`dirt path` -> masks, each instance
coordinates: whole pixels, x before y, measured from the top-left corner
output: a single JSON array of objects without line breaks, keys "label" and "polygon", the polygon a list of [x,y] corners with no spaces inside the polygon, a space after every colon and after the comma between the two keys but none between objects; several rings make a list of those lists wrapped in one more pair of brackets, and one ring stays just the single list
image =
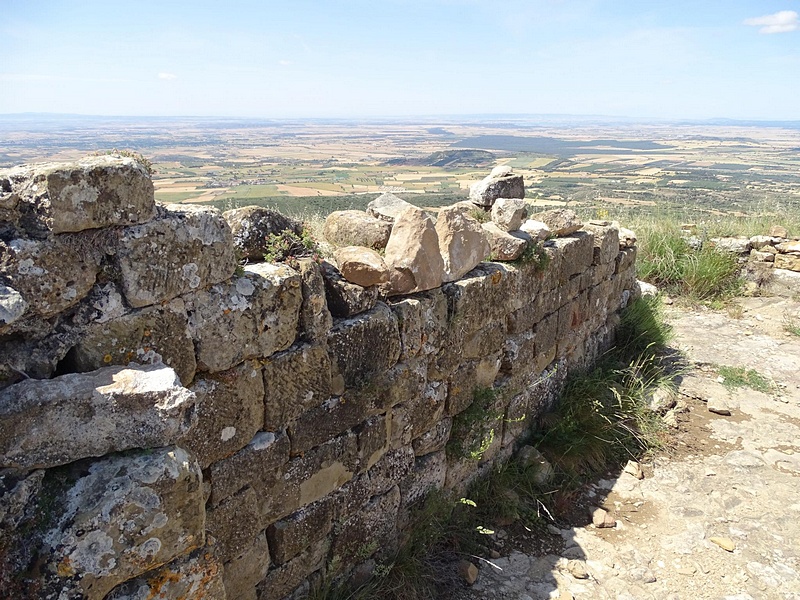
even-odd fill
[{"label": "dirt path", "polygon": [[[668,318],[676,330],[675,345],[683,351],[690,365],[679,387],[684,410],[678,417],[679,425],[670,449],[645,467],[642,481],[625,472],[614,480],[600,480],[586,490],[583,502],[606,508],[617,522],[614,528],[597,528],[591,524],[565,529],[549,528],[553,538],[562,537],[564,544],[560,555],[532,556],[517,552],[481,566],[479,578],[466,597],[477,599],[539,600],[545,598],[578,599],[728,599],[800,599],[800,338],[783,330],[785,315],[800,315],[800,303],[783,298],[742,299],[743,313],[736,318],[722,312],[669,310]],[[773,383],[769,393],[740,388],[732,393],[718,381],[717,364],[755,369]],[[731,410],[728,416],[708,412],[709,405],[722,412]]]}]

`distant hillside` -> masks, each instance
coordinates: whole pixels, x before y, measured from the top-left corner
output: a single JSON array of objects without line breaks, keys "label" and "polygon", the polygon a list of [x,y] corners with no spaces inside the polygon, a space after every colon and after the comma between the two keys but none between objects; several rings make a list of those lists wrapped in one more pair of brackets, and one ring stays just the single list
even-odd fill
[{"label": "distant hillside", "polygon": [[568,140],[539,136],[491,135],[481,135],[467,138],[453,144],[452,147],[467,148],[478,148],[514,152],[528,152],[560,156],[573,156],[577,154],[619,154],[652,150],[664,150],[670,148],[666,145],[646,140],[615,140],[611,139],[577,140]]},{"label": "distant hillside", "polygon": [[421,166],[447,168],[454,168],[465,167],[474,168],[491,166],[494,162],[496,157],[495,153],[483,150],[466,149],[464,150],[448,150],[435,152],[428,156],[423,158],[403,158],[393,159],[384,163],[388,166]]}]

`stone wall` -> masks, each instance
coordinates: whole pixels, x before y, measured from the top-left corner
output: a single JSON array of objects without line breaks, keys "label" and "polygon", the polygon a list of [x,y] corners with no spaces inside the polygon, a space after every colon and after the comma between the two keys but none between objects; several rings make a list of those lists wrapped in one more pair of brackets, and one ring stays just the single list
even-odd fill
[{"label": "stone wall", "polygon": [[[431,489],[462,491],[470,481],[509,456],[554,399],[568,369],[584,365],[611,343],[617,315],[635,288],[635,247],[620,247],[617,227],[601,222],[544,243],[545,261],[481,264],[460,279],[428,291],[386,299],[349,283],[348,317],[331,317],[329,301],[341,301],[343,285],[332,267],[306,258],[287,264],[254,263],[238,268],[230,226],[216,211],[195,206],[156,204],[148,174],[131,159],[102,157],[74,164],[27,167],[0,174],[0,553],[0,596],[19,598],[284,598],[324,575],[346,574],[354,566],[389,556],[416,503]],[[491,404],[479,419],[462,419],[480,389]]]}]

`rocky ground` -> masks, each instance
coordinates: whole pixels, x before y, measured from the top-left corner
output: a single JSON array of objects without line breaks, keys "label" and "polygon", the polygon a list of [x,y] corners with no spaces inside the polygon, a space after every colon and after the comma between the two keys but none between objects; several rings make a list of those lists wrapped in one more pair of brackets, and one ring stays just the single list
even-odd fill
[{"label": "rocky ground", "polygon": [[[642,465],[644,479],[638,479],[634,468],[615,477],[603,479],[586,488],[578,503],[586,519],[571,527],[548,525],[554,553],[515,551],[481,565],[476,583],[460,597],[466,600],[511,599],[517,600],[605,598],[622,599],[800,599],[800,348],[800,337],[785,331],[786,317],[800,317],[800,302],[784,298],[749,298],[740,300],[741,310],[724,311],[669,309],[668,318],[675,328],[675,346],[683,352],[688,364],[680,382],[679,407],[668,418],[676,427],[666,450]],[[768,392],[741,387],[731,391],[719,380],[718,364],[754,369],[769,380]],[[609,527],[597,527],[592,521],[592,507],[605,508]],[[512,547],[508,531],[498,529],[496,546]],[[603,514],[598,512],[594,521],[601,524]]]}]

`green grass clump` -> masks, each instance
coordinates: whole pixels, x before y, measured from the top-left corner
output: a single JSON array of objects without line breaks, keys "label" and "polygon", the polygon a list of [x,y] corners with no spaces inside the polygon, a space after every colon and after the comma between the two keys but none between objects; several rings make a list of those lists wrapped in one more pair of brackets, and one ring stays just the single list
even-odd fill
[{"label": "green grass clump", "polygon": [[264,255],[265,262],[290,262],[294,259],[306,257],[319,257],[320,251],[317,244],[311,235],[308,229],[304,228],[299,236],[290,230],[285,230],[277,234],[270,234],[267,239],[267,250]]},{"label": "green grass clump", "polygon": [[542,429],[536,433],[536,446],[559,469],[575,477],[602,471],[613,463],[637,457],[660,445],[662,426],[659,416],[648,408],[647,398],[654,390],[673,385],[661,358],[671,332],[661,317],[660,298],[648,297],[633,302],[623,314],[615,347],[603,356],[593,368],[570,375],[554,411],[541,418]]},{"label": "green grass clump", "polygon": [[746,387],[756,391],[768,393],[773,389],[773,384],[768,378],[753,369],[748,369],[744,367],[735,367],[722,365],[716,368],[718,373],[723,379],[723,385],[730,389],[734,389]]},{"label": "green grass clump", "polygon": [[494,423],[503,415],[492,409],[497,399],[497,392],[493,388],[485,387],[480,387],[473,390],[473,400],[468,408],[456,415],[453,420],[450,438],[446,447],[448,456],[459,458],[465,458],[475,461],[479,461],[495,439]]},{"label": "green grass clump", "polygon": [[799,320],[789,313],[788,312],[784,314],[783,323],[783,327],[786,332],[796,336],[800,337],[800,320]]}]

